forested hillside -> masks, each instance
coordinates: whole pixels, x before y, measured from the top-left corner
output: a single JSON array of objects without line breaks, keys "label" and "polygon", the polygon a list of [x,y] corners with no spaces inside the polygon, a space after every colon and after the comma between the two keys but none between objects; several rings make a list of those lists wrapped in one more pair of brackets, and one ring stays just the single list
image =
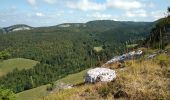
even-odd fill
[{"label": "forested hillside", "polygon": [[155,48],[164,49],[166,46],[170,41],[170,16],[160,19],[154,23],[156,23],[156,24],[152,30],[151,31],[149,36],[146,41],[146,45],[149,47]]},{"label": "forested hillside", "polygon": [[[52,93],[47,96],[45,96],[45,100],[53,100],[57,99],[66,100],[70,98],[74,100],[161,100],[159,99],[168,100],[170,99],[170,90],[169,86],[170,80],[169,81],[170,75],[170,36],[170,14],[169,15],[169,16],[163,18],[156,21],[154,26],[151,30],[149,35],[144,42],[145,46],[140,45],[137,49],[138,50],[142,50],[142,56],[134,58],[130,60],[121,60],[117,62],[114,60],[119,56],[115,56],[115,59],[113,58],[109,61],[108,66],[106,62],[106,64],[100,67],[102,67],[112,69],[116,71],[116,77],[113,81],[109,82],[105,82],[99,81],[93,83],[95,84],[89,84],[77,85],[77,87],[74,87],[70,89],[63,89],[63,90]],[[92,76],[98,75],[96,71],[96,73],[94,72],[89,74],[88,75],[88,71],[86,75],[87,77],[91,74],[92,80],[96,78]],[[94,70],[95,69],[91,69],[90,71]],[[169,7],[169,12],[170,12],[170,8]],[[104,73],[104,77],[106,76]],[[102,74],[102,71],[98,71],[101,72]],[[107,76],[109,73],[108,71]],[[122,54],[125,55],[127,54]]]},{"label": "forested hillside", "polygon": [[[149,30],[152,26],[153,23],[137,22],[121,22],[115,21],[106,20],[102,21],[94,21],[83,24],[76,24],[60,25],[49,27],[41,27],[28,30],[13,31],[9,33],[4,34],[0,34],[0,51],[2,52],[4,51],[9,53],[11,55],[7,58],[25,58],[41,62],[31,69],[27,69],[20,70],[16,69],[12,72],[7,74],[8,75],[0,77],[0,83],[1,87],[12,89],[15,92],[20,92],[26,90],[45,84],[55,81],[69,74],[77,72],[92,67],[98,66],[115,55],[122,53],[127,51],[126,45],[131,44],[137,43],[145,38],[148,34]],[[96,50],[95,48],[100,48],[100,50]]]}]

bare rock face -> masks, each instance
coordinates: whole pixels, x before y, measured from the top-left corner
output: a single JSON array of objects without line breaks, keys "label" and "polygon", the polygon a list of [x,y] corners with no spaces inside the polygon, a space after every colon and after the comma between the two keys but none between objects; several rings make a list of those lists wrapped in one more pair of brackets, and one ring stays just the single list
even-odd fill
[{"label": "bare rock face", "polygon": [[116,78],[116,74],[115,71],[107,68],[101,68],[97,67],[99,68],[90,69],[87,73],[85,77],[85,82],[91,83],[100,82],[98,81],[105,82],[109,82],[115,79]]},{"label": "bare rock face", "polygon": [[[113,57],[112,59],[105,63],[106,64],[114,63],[120,61],[130,60],[131,59],[142,55],[143,51],[139,50],[137,51],[133,51],[122,55]],[[103,66],[104,68],[104,65]]]}]

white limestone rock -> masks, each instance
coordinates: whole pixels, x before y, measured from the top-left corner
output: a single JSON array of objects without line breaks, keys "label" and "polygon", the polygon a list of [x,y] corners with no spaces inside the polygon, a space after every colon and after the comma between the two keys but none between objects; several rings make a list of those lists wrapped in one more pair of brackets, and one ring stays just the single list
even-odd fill
[{"label": "white limestone rock", "polygon": [[32,30],[30,29],[32,28],[28,27],[23,26],[23,27],[16,28],[11,31],[15,31],[26,30]]},{"label": "white limestone rock", "polygon": [[132,51],[128,53],[118,56],[113,57],[112,59],[105,63],[107,64],[114,63],[119,61],[123,61],[133,59],[131,58],[137,57],[142,55],[143,51],[140,50],[136,51]]},{"label": "white limestone rock", "polygon": [[107,68],[101,68],[97,67],[99,68],[90,69],[87,73],[85,77],[85,82],[91,83],[100,82],[98,81],[105,82],[109,82],[115,79],[116,78],[116,74],[115,71]]}]

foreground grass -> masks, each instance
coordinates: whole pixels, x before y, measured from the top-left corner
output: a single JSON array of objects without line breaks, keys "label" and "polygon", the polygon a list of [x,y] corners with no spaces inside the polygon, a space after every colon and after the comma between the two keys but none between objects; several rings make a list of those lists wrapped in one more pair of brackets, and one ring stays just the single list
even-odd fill
[{"label": "foreground grass", "polygon": [[21,92],[17,94],[16,95],[16,100],[42,100],[45,95],[46,97],[47,91],[46,92],[47,85],[45,85],[32,89]]},{"label": "foreground grass", "polygon": [[[50,84],[46,84],[48,85],[45,85],[32,89],[18,93],[16,97],[16,100],[42,100],[46,95],[47,97],[48,92],[47,91],[47,86]],[[69,75],[57,81],[56,80],[56,84],[58,82],[62,82],[75,85],[84,82],[84,76],[87,70],[83,70],[85,71],[81,71],[81,72]]]},{"label": "foreground grass", "polygon": [[10,59],[2,61],[0,61],[0,76],[2,76],[12,71],[17,68],[19,70],[32,68],[34,66],[38,63],[38,61],[30,60],[31,59],[17,58],[13,58],[15,59]]},{"label": "foreground grass", "polygon": [[[82,93],[84,93],[82,92],[89,90],[87,89],[93,88],[93,85],[85,85],[83,86],[77,87],[70,89],[66,89],[55,93],[51,94],[44,98],[44,100],[85,100],[83,99],[82,99],[80,95],[84,96],[83,95]],[[89,100],[94,100],[92,99],[91,99]]]},{"label": "foreground grass", "polygon": [[117,74],[117,78],[114,82],[106,83],[98,83],[93,85],[89,85],[87,84],[83,86],[78,87],[71,89],[64,90],[53,94],[51,94],[45,98],[43,99],[48,100],[69,100],[67,99],[74,100],[104,100],[102,99],[109,100],[119,99],[142,100],[150,100],[154,99],[154,100],[158,99],[165,100],[169,100],[170,98],[170,70],[170,58],[169,60],[170,55],[164,54],[159,54],[156,58],[148,60],[141,59],[137,60],[126,61],[125,64],[125,68],[121,69],[116,69]]}]

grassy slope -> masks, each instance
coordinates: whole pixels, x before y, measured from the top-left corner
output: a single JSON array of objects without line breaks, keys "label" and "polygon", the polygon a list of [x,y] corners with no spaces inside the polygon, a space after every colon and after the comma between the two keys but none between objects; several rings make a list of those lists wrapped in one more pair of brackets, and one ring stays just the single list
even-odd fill
[{"label": "grassy slope", "polygon": [[[42,100],[45,95],[46,97],[47,93],[46,89],[48,85],[44,85],[33,89],[28,90],[17,94],[16,100]],[[61,79],[55,82],[61,82],[73,84],[78,84],[84,82],[84,76],[87,70],[83,70],[85,71],[81,71],[81,72],[69,75],[64,78]]]},{"label": "grassy slope", "polygon": [[57,81],[57,82],[61,82],[77,85],[75,84],[79,84],[83,82],[84,82],[84,76],[87,71],[88,70],[85,70],[78,73],[69,75],[68,76]]},{"label": "grassy slope", "polygon": [[16,58],[14,59],[10,59],[2,61],[0,61],[0,76],[4,75],[10,72],[16,68],[19,70],[32,68],[34,66],[39,62],[33,60],[21,58]]},{"label": "grassy slope", "polygon": [[[71,89],[69,89],[58,92],[51,94],[44,99],[47,100],[66,100],[70,98],[72,98],[72,100],[95,100],[102,99],[102,95],[105,99],[111,100],[109,99],[114,99],[113,96],[114,95],[120,91],[120,90],[126,92],[130,100],[137,100],[158,99],[162,99],[167,100],[170,96],[169,82],[170,82],[169,78],[170,62],[170,58],[169,60],[170,55],[163,54],[159,54],[156,58],[150,60],[146,60],[142,59],[136,60],[126,61],[125,64],[125,70],[116,69],[117,73],[117,78],[115,82],[111,82],[107,84],[103,83],[103,84],[100,83],[92,85],[86,85]],[[119,99],[124,97],[119,96],[121,97]]]}]

